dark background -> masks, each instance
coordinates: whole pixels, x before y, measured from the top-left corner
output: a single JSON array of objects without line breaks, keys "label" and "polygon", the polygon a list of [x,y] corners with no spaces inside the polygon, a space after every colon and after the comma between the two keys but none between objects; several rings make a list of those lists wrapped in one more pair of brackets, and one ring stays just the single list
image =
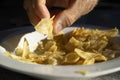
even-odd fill
[{"label": "dark background", "polygon": [[[120,27],[120,0],[100,0],[99,4],[98,4],[94,10],[87,15],[84,16],[73,24],[78,26],[82,24],[93,25],[105,27]],[[24,28],[25,26],[29,26],[31,25],[25,11],[23,7],[23,0],[0,0],[0,31],[2,31],[8,29],[19,27],[23,27]],[[14,80],[38,80],[29,76],[24,75],[19,73],[13,72],[0,67],[0,80],[9,80],[7,79]]]},{"label": "dark background", "polygon": [[[84,16],[77,21],[76,21],[75,25],[85,24],[92,25],[102,26],[113,27],[119,27],[120,25],[120,0],[100,0],[99,4],[98,4],[94,10],[87,15]],[[23,0],[0,0],[0,30],[8,29],[17,27],[21,27],[31,25],[29,21],[25,11],[23,7]]]}]

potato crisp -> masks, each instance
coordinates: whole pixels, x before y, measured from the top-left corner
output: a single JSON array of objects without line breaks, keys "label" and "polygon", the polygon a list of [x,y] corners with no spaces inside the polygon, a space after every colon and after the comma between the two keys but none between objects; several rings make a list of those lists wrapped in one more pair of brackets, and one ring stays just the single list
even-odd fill
[{"label": "potato crisp", "polygon": [[[25,62],[28,62],[40,64],[60,65],[87,65],[94,64],[99,62],[103,62],[109,60],[113,58],[115,58],[115,56],[120,50],[117,50],[117,53],[116,50],[113,48],[111,47],[114,46],[110,43],[110,39],[118,35],[118,29],[103,30],[93,29],[89,29],[82,27],[83,28],[78,27],[76,28],[72,31],[66,34],[62,33],[63,34],[54,35],[51,39],[52,34],[51,29],[46,29],[46,26],[52,27],[52,22],[49,20],[43,20],[38,24],[39,26],[36,26],[36,29],[44,34],[48,34],[50,33],[49,39],[47,39],[39,41],[37,48],[32,52],[30,51],[28,41],[25,37],[24,41],[23,48],[17,47],[14,52],[10,53],[11,52],[6,52],[5,54],[10,57],[17,60]],[[38,27],[40,26],[44,26],[45,27]]]},{"label": "potato crisp", "polygon": [[102,31],[100,30],[94,30],[82,28],[75,28],[74,30],[66,35],[67,34],[60,34],[53,37],[53,39],[47,39],[39,42],[38,44],[39,44],[35,51],[34,52],[30,52],[28,45],[29,47],[29,45],[26,39],[24,39],[24,43],[23,47],[24,47],[23,49],[18,47],[15,50],[14,54],[7,52],[6,51],[6,55],[14,59],[21,61],[30,62],[39,64],[43,64],[60,65],[88,65],[109,60],[115,57],[116,56],[111,57],[105,55],[107,54],[108,55],[109,52],[109,55],[115,55],[116,53],[116,51],[112,50],[110,45],[109,40],[113,37],[114,37],[118,35],[118,31],[116,28],[114,29]]}]

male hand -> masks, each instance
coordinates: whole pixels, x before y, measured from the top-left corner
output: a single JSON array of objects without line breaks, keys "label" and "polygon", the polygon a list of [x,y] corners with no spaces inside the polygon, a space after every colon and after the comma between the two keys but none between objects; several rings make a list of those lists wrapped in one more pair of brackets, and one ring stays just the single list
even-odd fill
[{"label": "male hand", "polygon": [[[63,29],[64,28],[69,26],[73,24],[77,19],[86,14],[90,12],[95,7],[98,2],[98,0],[24,0],[24,7],[26,10],[31,23],[35,26],[42,18],[49,18],[53,15],[55,15],[53,26],[54,26],[54,33],[56,33]],[[50,8],[53,7],[60,7],[65,8],[64,10],[56,12],[54,11],[49,11],[49,7]]]}]

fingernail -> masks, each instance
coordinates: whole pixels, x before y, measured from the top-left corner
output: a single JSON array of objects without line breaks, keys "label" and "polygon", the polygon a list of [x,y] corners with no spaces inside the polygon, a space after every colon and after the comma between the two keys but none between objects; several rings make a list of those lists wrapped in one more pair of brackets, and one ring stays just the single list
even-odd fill
[{"label": "fingernail", "polygon": [[59,22],[56,26],[56,33],[57,33],[62,30],[62,26]]}]

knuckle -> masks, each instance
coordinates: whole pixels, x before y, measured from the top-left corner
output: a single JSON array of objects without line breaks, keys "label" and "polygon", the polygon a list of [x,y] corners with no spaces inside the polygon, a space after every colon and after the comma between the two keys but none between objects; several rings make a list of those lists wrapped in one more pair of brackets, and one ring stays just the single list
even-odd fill
[{"label": "knuckle", "polygon": [[64,13],[65,23],[66,26],[68,26],[72,25],[75,21],[76,20],[75,15],[72,14],[66,11],[62,12]]}]

